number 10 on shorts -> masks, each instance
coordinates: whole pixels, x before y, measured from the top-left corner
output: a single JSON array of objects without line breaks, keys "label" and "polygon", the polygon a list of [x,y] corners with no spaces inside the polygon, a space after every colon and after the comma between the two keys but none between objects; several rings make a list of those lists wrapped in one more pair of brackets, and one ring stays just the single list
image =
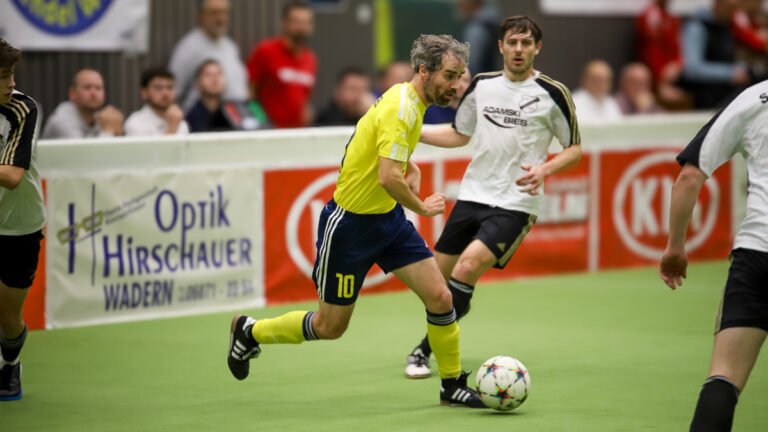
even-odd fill
[{"label": "number 10 on shorts", "polygon": [[340,273],[335,273],[338,280],[338,298],[352,298],[354,293],[354,275],[344,275]]}]

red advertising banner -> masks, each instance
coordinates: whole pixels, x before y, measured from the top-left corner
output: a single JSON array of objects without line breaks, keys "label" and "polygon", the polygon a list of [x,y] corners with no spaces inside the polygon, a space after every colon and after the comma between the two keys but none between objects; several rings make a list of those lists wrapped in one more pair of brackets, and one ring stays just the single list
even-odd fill
[{"label": "red advertising banner", "polygon": [[[669,231],[669,208],[671,200],[671,189],[681,168],[675,160],[680,148],[658,148],[627,151],[602,152],[600,163],[600,208],[599,217],[600,235],[599,268],[615,268],[658,263],[664,249]],[[731,164],[729,163],[718,169],[706,183],[699,197],[689,228],[686,246],[691,260],[726,258],[731,246]]]}]

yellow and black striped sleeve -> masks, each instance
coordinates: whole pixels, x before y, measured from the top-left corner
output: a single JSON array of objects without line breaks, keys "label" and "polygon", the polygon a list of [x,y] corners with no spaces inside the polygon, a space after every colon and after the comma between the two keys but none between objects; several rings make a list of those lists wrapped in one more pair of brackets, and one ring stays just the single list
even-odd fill
[{"label": "yellow and black striped sleeve", "polygon": [[568,146],[581,144],[580,134],[574,105],[570,91],[565,85],[542,74],[535,80],[539,85],[547,91],[564,116],[569,129]]},{"label": "yellow and black striped sleeve", "polygon": [[0,156],[0,165],[12,165],[26,169],[30,168],[31,159],[35,129],[37,125],[38,110],[35,101],[31,98],[22,94],[14,93],[9,103],[0,106],[0,114],[4,116],[11,125],[5,146],[3,147]]}]

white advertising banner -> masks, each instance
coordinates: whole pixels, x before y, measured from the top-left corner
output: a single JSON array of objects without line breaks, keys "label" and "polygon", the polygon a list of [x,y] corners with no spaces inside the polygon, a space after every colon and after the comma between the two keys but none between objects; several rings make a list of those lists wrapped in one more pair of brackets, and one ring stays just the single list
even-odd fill
[{"label": "white advertising banner", "polygon": [[[636,16],[646,7],[651,4],[654,0],[540,0],[540,5],[541,9],[545,14],[558,15],[596,15],[619,16]],[[669,11],[676,15],[690,15],[700,8],[710,6],[713,0],[669,0]]]},{"label": "white advertising banner", "polygon": [[0,36],[22,50],[97,51],[124,51],[144,53],[148,51],[149,15],[149,0],[2,0],[0,4]]},{"label": "white advertising banner", "polygon": [[256,168],[232,168],[178,171],[125,173],[105,176],[52,178],[47,181],[48,211],[46,320],[48,328],[53,328],[211,312],[264,306],[263,272],[262,171]]}]

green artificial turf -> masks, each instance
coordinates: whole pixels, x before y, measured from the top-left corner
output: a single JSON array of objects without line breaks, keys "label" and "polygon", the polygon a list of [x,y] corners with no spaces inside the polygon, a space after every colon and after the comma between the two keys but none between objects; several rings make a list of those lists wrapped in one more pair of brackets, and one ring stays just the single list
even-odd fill
[{"label": "green artificial turf", "polygon": [[[251,362],[251,376],[241,383],[232,378],[225,363],[231,313],[91,327],[32,332],[22,353],[24,398],[16,402],[0,402],[0,425],[3,431],[372,431],[680,431],[687,430],[701,384],[706,377],[711,350],[714,317],[727,270],[726,261],[691,265],[684,287],[673,293],[658,280],[655,268],[539,278],[478,285],[469,317],[461,321],[463,366],[474,370],[489,357],[502,354],[517,357],[529,368],[532,381],[530,398],[512,413],[438,406],[439,378],[410,381],[403,377],[404,358],[425,333],[425,310],[414,294],[407,292],[360,297],[348,332],[340,340],[306,343],[299,346],[264,346],[261,357]],[[737,407],[734,431],[768,430],[768,412],[763,404],[768,391],[768,362],[763,356],[759,361]],[[257,318],[275,316],[290,310],[313,308],[314,302],[246,311]]]}]

